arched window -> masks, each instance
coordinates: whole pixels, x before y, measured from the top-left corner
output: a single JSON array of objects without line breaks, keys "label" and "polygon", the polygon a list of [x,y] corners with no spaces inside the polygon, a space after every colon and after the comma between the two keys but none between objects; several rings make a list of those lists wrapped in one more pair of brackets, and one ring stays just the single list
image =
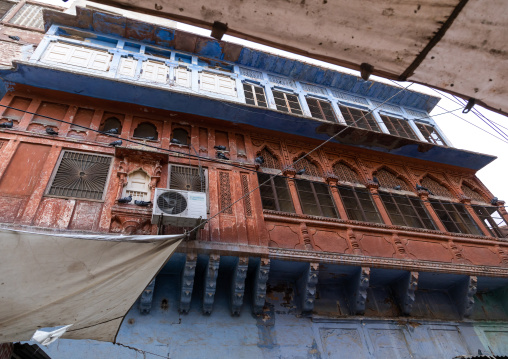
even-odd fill
[{"label": "arched window", "polygon": [[406,182],[398,178],[391,172],[383,168],[377,171],[375,175],[379,181],[380,187],[384,188],[395,189],[410,191],[410,190]]},{"label": "arched window", "polygon": [[134,203],[134,200],[150,201],[150,176],[145,172],[141,169],[140,169],[133,172],[128,175],[128,182],[124,190],[124,196],[128,196],[131,195],[133,199],[131,203]]},{"label": "arched window", "polygon": [[297,162],[294,166],[297,171],[299,171],[303,169],[305,169],[305,175],[320,177],[321,176],[321,172],[317,166],[306,157]]},{"label": "arched window", "polygon": [[261,167],[266,168],[279,169],[281,168],[280,163],[276,156],[271,153],[267,148],[265,148],[257,154],[262,157],[263,157],[264,161],[264,162],[261,166]]},{"label": "arched window", "polygon": [[464,194],[468,197],[475,201],[484,203],[486,202],[482,195],[468,186],[467,184],[463,184],[461,188]]},{"label": "arched window", "polygon": [[421,180],[421,185],[426,188],[430,191],[432,195],[450,198],[454,198],[451,192],[445,187],[434,180],[427,176]]},{"label": "arched window", "polygon": [[361,183],[360,179],[357,173],[347,165],[343,163],[338,163],[333,166],[333,170],[334,174],[338,177],[340,181],[348,182],[353,183]]},{"label": "arched window", "polygon": [[175,129],[174,129],[172,133],[172,139],[178,140],[177,141],[181,144],[186,145],[188,145],[189,141],[189,137],[188,133],[185,129],[179,128]]},{"label": "arched window", "polygon": [[100,130],[104,132],[104,131],[108,131],[114,129],[118,129],[118,134],[120,134],[122,129],[122,125],[120,120],[118,118],[114,117],[110,117],[106,119],[102,125]]},{"label": "arched window", "polygon": [[158,133],[156,128],[153,124],[145,122],[141,123],[140,123],[134,131],[133,137],[142,138],[150,140],[157,140],[158,138]]}]

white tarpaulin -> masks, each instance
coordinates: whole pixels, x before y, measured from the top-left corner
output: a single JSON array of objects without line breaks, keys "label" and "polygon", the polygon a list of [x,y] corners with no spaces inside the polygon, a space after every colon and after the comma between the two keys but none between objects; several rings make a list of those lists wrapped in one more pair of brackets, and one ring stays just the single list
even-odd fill
[{"label": "white tarpaulin", "polygon": [[107,236],[44,234],[4,229],[0,229],[0,343],[30,340],[36,329],[66,325],[72,325],[61,338],[74,339],[90,339],[113,342],[123,318],[135,301],[182,241],[184,235],[144,236]]}]

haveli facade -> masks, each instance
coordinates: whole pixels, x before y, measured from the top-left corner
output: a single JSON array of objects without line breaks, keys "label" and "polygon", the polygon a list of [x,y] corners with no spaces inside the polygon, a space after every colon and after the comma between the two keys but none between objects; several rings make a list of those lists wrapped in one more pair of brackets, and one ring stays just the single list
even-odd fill
[{"label": "haveli facade", "polygon": [[[222,357],[377,357],[419,358],[508,353],[507,300],[508,270],[507,213],[503,204],[474,175],[495,158],[454,148],[429,115],[438,98],[332,71],[237,45],[79,7],[76,17],[56,11],[44,11],[45,34],[14,40],[38,45],[15,53],[11,66],[0,71],[4,87],[0,123],[13,123],[0,130],[0,207],[3,225],[42,230],[140,234],[177,233],[184,229],[152,224],[152,208],[133,205],[134,200],[153,202],[156,187],[206,192],[209,217],[222,212],[184,243],[131,309],[118,335],[117,342],[135,349],[99,342],[62,340],[45,350],[50,357]],[[117,199],[131,195],[132,203],[119,203]],[[319,145],[339,132],[334,141]],[[120,138],[122,145],[109,145]]]}]

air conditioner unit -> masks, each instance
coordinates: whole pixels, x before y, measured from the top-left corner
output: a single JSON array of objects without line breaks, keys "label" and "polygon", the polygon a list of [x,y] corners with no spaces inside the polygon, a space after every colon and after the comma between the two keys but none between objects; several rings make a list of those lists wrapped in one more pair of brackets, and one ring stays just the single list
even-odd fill
[{"label": "air conditioner unit", "polygon": [[154,196],[152,218],[152,224],[159,224],[170,225],[180,227],[191,227],[199,224],[199,218],[203,219],[207,219],[207,208],[206,193],[180,190],[156,188]]}]

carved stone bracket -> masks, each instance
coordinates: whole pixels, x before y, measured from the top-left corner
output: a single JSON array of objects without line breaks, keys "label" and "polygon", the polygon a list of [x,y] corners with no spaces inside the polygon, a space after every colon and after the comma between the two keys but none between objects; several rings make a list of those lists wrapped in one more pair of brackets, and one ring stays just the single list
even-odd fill
[{"label": "carved stone bracket", "polygon": [[367,295],[367,290],[369,286],[370,278],[370,267],[360,267],[359,269],[351,279],[349,285],[349,296],[350,308],[353,315],[360,314],[364,314],[365,310]]},{"label": "carved stone bracket", "polygon": [[347,235],[349,242],[350,246],[351,246],[353,254],[362,254],[362,252],[358,241],[354,232],[351,228],[347,228]]},{"label": "carved stone bracket", "polygon": [[141,314],[149,314],[151,310],[153,297],[153,293],[155,284],[155,277],[148,285],[142,293],[139,300],[138,304],[138,308]]},{"label": "carved stone bracket", "polygon": [[290,166],[283,169],[283,174],[284,176],[293,177],[295,176],[297,171],[294,167]]},{"label": "carved stone bracket", "polygon": [[460,314],[461,318],[465,318],[469,317],[472,313],[473,308],[474,304],[474,296],[477,291],[477,276],[468,276],[467,278],[459,283],[454,287],[450,290],[450,294],[455,301]]},{"label": "carved stone bracket", "polygon": [[248,265],[248,257],[239,257],[234,269],[232,278],[231,289],[231,298],[230,300],[231,312],[233,316],[239,316],[240,314],[243,303],[245,288],[245,281],[247,273]]},{"label": "carved stone bracket", "polygon": [[415,300],[415,292],[417,288],[418,282],[419,272],[407,272],[400,278],[394,282],[392,286],[394,290],[395,295],[397,299],[403,315],[410,315],[411,313],[413,304]]},{"label": "carved stone bracket", "polygon": [[195,277],[195,273],[197,257],[195,253],[189,253],[186,257],[186,261],[182,272],[181,285],[180,299],[179,308],[179,312],[183,314],[189,313],[191,301],[194,283]]},{"label": "carved stone bracket", "polygon": [[221,256],[212,254],[210,256],[205,275],[204,287],[203,306],[203,313],[208,315],[212,313],[214,301],[216,289],[216,281],[218,273],[220,257]]},{"label": "carved stone bracket", "polygon": [[311,312],[314,308],[316,293],[316,288],[318,281],[319,263],[308,263],[307,268],[297,282],[298,291],[300,296],[301,310],[303,313],[307,312]]},{"label": "carved stone bracket", "polygon": [[259,263],[256,268],[254,281],[253,300],[253,313],[257,315],[262,313],[266,298],[266,291],[267,287],[266,284],[269,276],[270,264],[270,260],[267,258],[261,258]]}]

